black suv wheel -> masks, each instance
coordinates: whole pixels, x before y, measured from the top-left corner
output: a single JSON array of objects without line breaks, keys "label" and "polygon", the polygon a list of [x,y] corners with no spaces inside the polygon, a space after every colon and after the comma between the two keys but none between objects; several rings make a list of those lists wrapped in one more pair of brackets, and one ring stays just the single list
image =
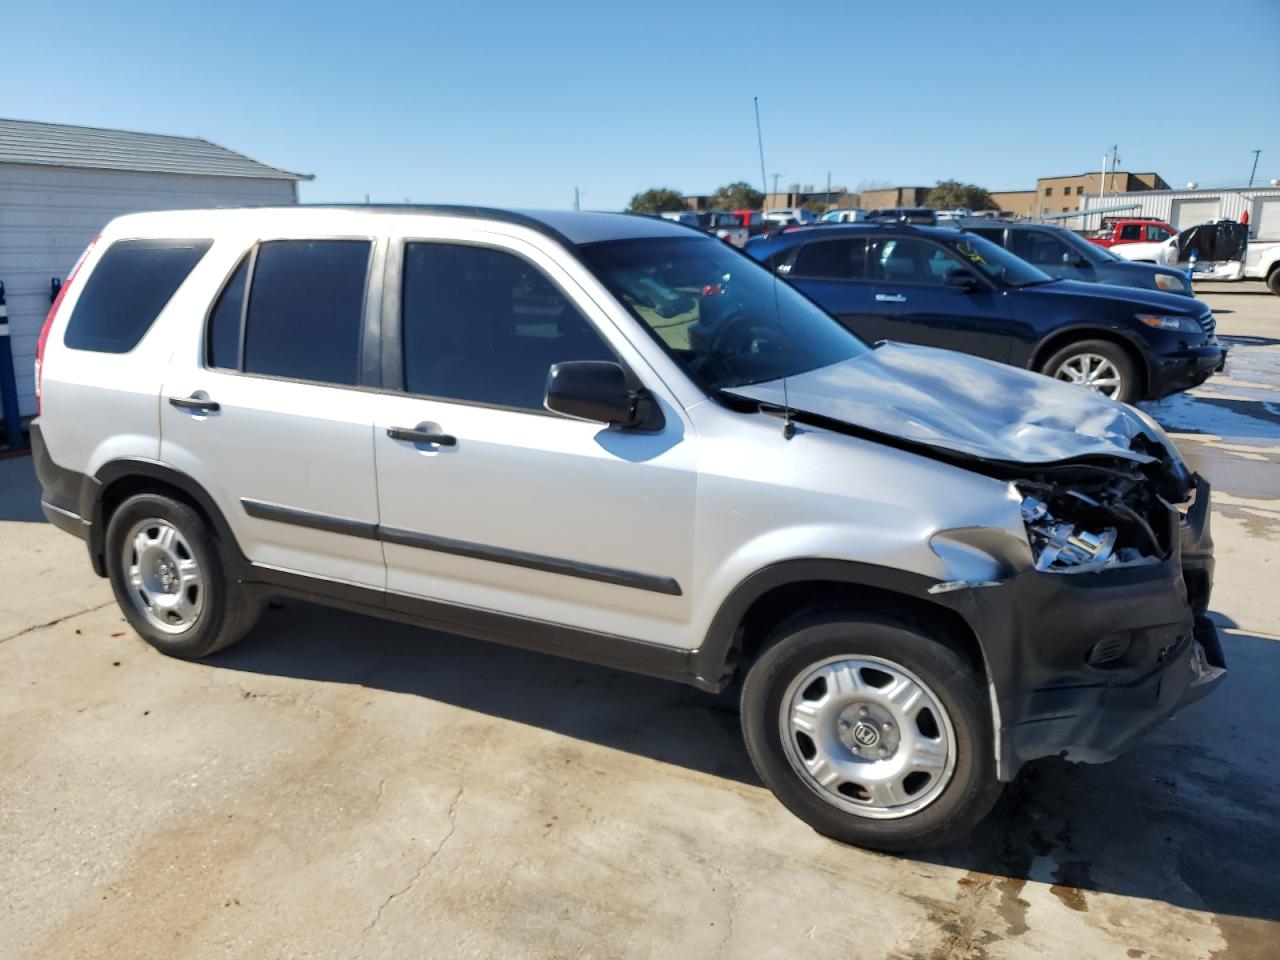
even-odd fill
[{"label": "black suv wheel", "polygon": [[165,654],[187,659],[204,657],[239,640],[257,622],[261,602],[227,579],[215,540],[203,518],[188,505],[160,494],[142,493],[125,500],[111,515],[106,534],[106,558],[108,575],[117,600],[127,620],[147,642]]},{"label": "black suv wheel", "polygon": [[995,771],[991,716],[984,685],[967,660],[942,637],[927,636],[920,628],[876,614],[818,617],[784,626],[748,674],[743,689],[741,719],[748,751],[759,775],[785,806],[817,831],[838,840],[870,848],[898,851],[937,847],[963,834],[987,814],[1002,790]]},{"label": "black suv wheel", "polygon": [[1139,397],[1139,379],[1137,370],[1127,351],[1112,341],[1092,339],[1074,342],[1054,352],[1041,365],[1040,372],[1052,377],[1093,389],[1112,399],[1127,403],[1135,402]]}]

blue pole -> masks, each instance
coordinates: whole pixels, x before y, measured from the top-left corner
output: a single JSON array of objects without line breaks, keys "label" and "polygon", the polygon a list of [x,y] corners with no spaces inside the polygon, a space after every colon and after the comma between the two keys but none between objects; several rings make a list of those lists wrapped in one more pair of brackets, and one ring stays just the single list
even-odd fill
[{"label": "blue pole", "polygon": [[3,406],[6,432],[6,446],[15,447],[20,446],[22,439],[21,424],[8,318],[4,284],[0,281],[0,402]]}]

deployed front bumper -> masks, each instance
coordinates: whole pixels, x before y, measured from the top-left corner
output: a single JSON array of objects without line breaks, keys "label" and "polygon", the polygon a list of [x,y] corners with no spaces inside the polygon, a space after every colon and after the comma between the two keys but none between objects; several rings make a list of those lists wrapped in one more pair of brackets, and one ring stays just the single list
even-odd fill
[{"label": "deployed front bumper", "polygon": [[1212,541],[1209,530],[1209,486],[1198,477],[1196,500],[1180,526],[1179,547],[1162,563],[1083,574],[1053,574],[1027,571],[997,585],[967,591],[962,612],[975,628],[987,659],[999,724],[998,754],[1001,779],[1013,779],[1027,760],[1057,754],[1084,763],[1110,761],[1181,707],[1206,695],[1225,676],[1225,664],[1217,630],[1205,614],[1212,583]]}]

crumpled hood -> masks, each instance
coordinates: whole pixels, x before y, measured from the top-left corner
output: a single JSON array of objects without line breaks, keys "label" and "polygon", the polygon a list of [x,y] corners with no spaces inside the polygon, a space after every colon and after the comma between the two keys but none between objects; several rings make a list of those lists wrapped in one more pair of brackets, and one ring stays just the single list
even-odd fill
[{"label": "crumpled hood", "polygon": [[[1151,463],[1155,458],[1129,448],[1134,436],[1142,435],[1159,447],[1164,443],[1134,410],[1090,390],[1015,367],[951,351],[889,342],[861,356],[786,379],[786,403],[793,410],[928,446],[984,459],[1011,463],[1044,464],[1094,455],[1123,458],[1138,463]],[[784,404],[783,380],[726,388],[726,393],[782,408]]]}]

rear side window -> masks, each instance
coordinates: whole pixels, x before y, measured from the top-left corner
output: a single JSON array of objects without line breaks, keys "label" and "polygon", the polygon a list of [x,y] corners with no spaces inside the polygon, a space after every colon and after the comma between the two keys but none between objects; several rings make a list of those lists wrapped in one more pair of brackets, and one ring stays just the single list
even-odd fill
[{"label": "rear side window", "polygon": [[801,278],[847,280],[862,279],[865,274],[865,258],[866,242],[864,238],[850,238],[846,239],[822,241],[803,246],[787,274],[792,278]]},{"label": "rear side window", "polygon": [[242,260],[221,294],[210,316],[206,356],[207,366],[217,368],[238,369],[240,364],[240,346],[244,301],[250,258],[247,256]]},{"label": "rear side window", "polygon": [[[372,242],[363,240],[289,240],[260,243],[254,263],[243,337],[243,371],[249,373],[353,386],[359,381],[365,290]],[[216,316],[212,335],[229,345],[231,336],[222,332]],[[214,359],[221,362],[221,344],[214,346]]]},{"label": "rear side window", "polygon": [[1141,240],[1142,225],[1138,224],[1127,224],[1122,227],[1120,233],[1120,240],[1137,241]]},{"label": "rear side window", "polygon": [[208,239],[192,240],[153,239],[118,241],[106,251],[87,280],[64,334],[64,344],[69,348],[110,353],[127,353],[135,347],[180,286],[211,245]]},{"label": "rear side window", "polygon": [[992,228],[975,228],[969,227],[968,230],[972,233],[1000,246],[1004,246],[1004,228],[1000,227]]}]

